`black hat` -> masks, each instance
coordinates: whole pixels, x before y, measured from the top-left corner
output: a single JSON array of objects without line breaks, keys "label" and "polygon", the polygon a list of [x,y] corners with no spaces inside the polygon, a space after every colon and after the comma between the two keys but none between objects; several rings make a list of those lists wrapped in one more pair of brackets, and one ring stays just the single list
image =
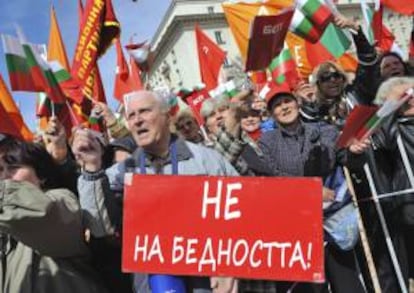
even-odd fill
[{"label": "black hat", "polygon": [[279,99],[284,97],[288,97],[294,100],[296,100],[296,97],[291,92],[287,92],[279,92],[270,97],[270,98],[267,103],[267,108],[270,113],[272,113],[276,105],[276,103]]}]

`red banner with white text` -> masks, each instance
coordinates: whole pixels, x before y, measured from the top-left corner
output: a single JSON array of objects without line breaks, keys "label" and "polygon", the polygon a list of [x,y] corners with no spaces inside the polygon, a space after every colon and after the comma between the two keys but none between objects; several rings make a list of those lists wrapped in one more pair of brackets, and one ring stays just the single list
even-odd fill
[{"label": "red banner with white text", "polygon": [[126,178],[124,207],[122,267],[124,272],[138,272],[181,275],[219,275],[259,279],[322,282],[324,278],[322,214],[322,184],[319,178],[280,178],[193,176],[172,176],[134,175]]}]

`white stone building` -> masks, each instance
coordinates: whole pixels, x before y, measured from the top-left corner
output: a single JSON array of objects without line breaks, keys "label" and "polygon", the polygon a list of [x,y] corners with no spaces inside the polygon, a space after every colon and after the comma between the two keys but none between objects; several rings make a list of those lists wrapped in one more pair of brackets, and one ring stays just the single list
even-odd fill
[{"label": "white stone building", "polygon": [[[229,28],[221,6],[222,0],[171,0],[170,5],[152,40],[152,49],[154,53],[154,62],[148,76],[149,85],[153,87],[168,86],[173,88],[192,87],[201,82],[194,29],[197,22],[203,31],[224,50],[228,52],[228,71],[232,74],[240,72],[241,61],[238,48]],[[412,25],[410,18],[386,11],[384,15],[384,22],[391,28],[403,50],[407,51],[408,40]],[[360,2],[355,0],[338,0],[339,11],[348,17],[361,18]]]}]

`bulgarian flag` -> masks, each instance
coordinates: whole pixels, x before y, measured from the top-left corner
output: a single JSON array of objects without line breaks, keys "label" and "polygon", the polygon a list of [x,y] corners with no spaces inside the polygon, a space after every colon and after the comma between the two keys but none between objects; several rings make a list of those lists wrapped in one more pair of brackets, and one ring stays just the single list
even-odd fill
[{"label": "bulgarian flag", "polygon": [[399,109],[405,102],[414,97],[414,89],[410,88],[397,100],[389,100],[385,101],[381,107],[367,122],[358,132],[356,136],[357,140],[363,140],[371,136],[374,131],[381,125],[384,119]]},{"label": "bulgarian flag", "polygon": [[335,59],[337,59],[343,55],[351,46],[352,42],[344,32],[339,28],[332,23],[331,22],[326,29],[320,40],[320,42]]},{"label": "bulgarian flag", "polygon": [[300,10],[296,9],[293,16],[289,29],[293,33],[298,35],[308,41],[312,43],[316,43],[318,41],[322,34],[322,32],[315,27],[312,23]]},{"label": "bulgarian flag", "polygon": [[328,25],[333,19],[333,14],[327,6],[322,3],[318,0],[297,0],[297,6],[303,13],[313,24],[319,31],[323,32]]},{"label": "bulgarian flag", "polygon": [[37,44],[29,44],[23,38],[23,48],[25,52],[28,65],[31,70],[32,76],[34,79],[36,84],[40,86],[39,90],[45,92],[54,103],[64,103],[66,99],[55,77],[46,60],[46,46]]},{"label": "bulgarian flag", "polygon": [[54,103],[64,103],[66,99],[46,61],[47,57],[47,51],[45,45],[33,44],[29,43],[20,28],[18,28],[17,31],[20,43],[21,43],[26,56],[26,61],[29,67],[34,81],[36,86],[41,91],[45,92]]},{"label": "bulgarian flag", "polygon": [[11,88],[15,91],[37,91],[29,66],[27,62],[25,53],[21,44],[17,38],[7,35],[2,35],[2,40],[4,52],[5,52],[6,62],[9,74]]},{"label": "bulgarian flag", "polygon": [[50,68],[53,73],[55,79],[67,97],[77,104],[81,104],[83,100],[83,94],[81,89],[78,83],[74,80],[69,72],[57,61],[49,61],[48,63]]},{"label": "bulgarian flag", "polygon": [[227,81],[229,82],[219,84],[215,89],[209,91],[210,98],[211,97],[217,97],[221,95],[225,95],[230,98],[232,98],[238,94],[239,92],[233,80]]},{"label": "bulgarian flag", "polygon": [[231,98],[235,96],[239,93],[239,91],[236,86],[233,80],[230,80],[224,84],[224,94]]},{"label": "bulgarian flag", "polygon": [[18,39],[11,36],[2,35],[4,51],[6,52],[6,61],[9,72],[12,90],[21,91],[29,91],[46,92],[54,102],[61,103],[66,100],[45,60],[41,57],[46,50],[44,45],[32,44],[27,42],[20,32],[20,38]]},{"label": "bulgarian flag", "polygon": [[294,88],[299,78],[299,75],[296,69],[296,63],[291,54],[289,49],[286,45],[285,47],[278,56],[273,59],[269,66],[269,71],[271,72],[272,80],[278,84],[283,84],[281,83],[287,82],[291,88]]},{"label": "bulgarian flag", "polygon": [[364,18],[364,32],[370,44],[374,45],[379,48],[383,51],[392,51],[397,53],[403,56],[403,53],[401,49],[395,41],[395,37],[390,31],[383,23],[383,6],[380,6],[378,10],[373,11],[366,2],[365,0],[361,0],[361,8]]}]

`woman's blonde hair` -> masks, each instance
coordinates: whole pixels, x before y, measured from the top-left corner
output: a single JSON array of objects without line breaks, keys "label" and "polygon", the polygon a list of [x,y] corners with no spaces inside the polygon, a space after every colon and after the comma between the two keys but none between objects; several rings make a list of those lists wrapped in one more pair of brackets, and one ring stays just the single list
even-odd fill
[{"label": "woman's blonde hair", "polygon": [[317,88],[316,93],[316,97],[319,102],[323,97],[322,93],[321,93],[319,85],[319,81],[322,75],[327,72],[331,69],[333,69],[341,74],[344,78],[345,83],[344,87],[345,86],[350,83],[349,82],[348,76],[343,68],[338,64],[332,61],[325,61],[317,66],[313,71],[312,75],[311,76],[311,82],[316,85]]}]

